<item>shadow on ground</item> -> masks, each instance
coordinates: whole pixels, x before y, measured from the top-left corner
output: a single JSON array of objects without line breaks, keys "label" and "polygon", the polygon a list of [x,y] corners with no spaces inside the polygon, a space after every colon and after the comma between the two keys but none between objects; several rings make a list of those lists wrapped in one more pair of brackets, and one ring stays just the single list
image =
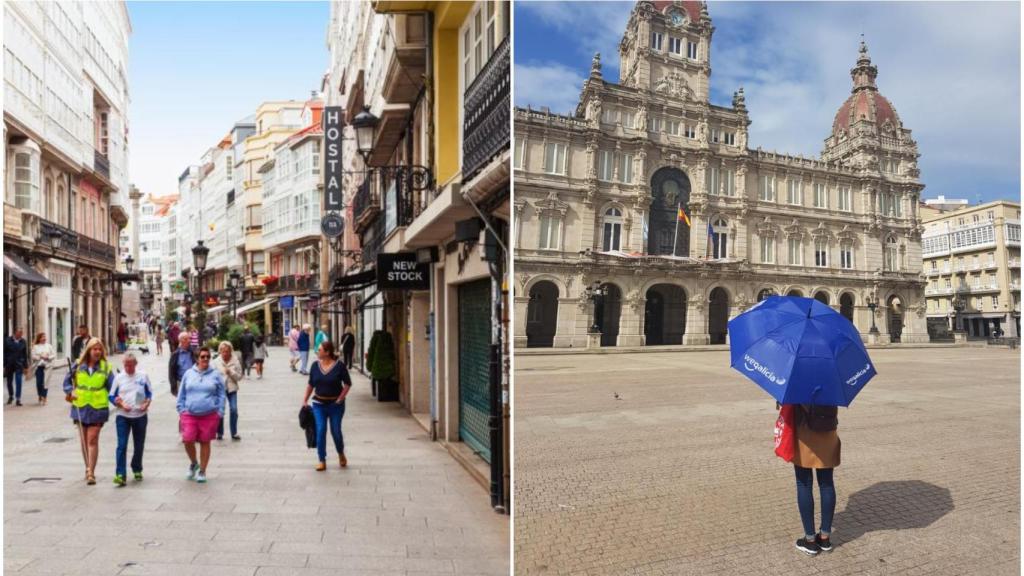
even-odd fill
[{"label": "shadow on ground", "polygon": [[949,490],[930,483],[916,480],[880,482],[851,495],[845,509],[835,515],[834,526],[837,530],[836,547],[851,542],[871,531],[916,529],[927,527],[953,510],[954,504]]}]

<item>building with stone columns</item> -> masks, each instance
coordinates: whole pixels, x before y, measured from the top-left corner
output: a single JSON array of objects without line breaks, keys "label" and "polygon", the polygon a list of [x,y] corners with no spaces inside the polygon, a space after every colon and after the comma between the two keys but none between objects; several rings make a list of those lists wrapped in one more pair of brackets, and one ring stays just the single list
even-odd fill
[{"label": "building with stone columns", "polygon": [[565,116],[528,108],[515,110],[513,164],[515,184],[515,346],[520,347],[587,347],[588,333],[597,328],[602,346],[727,344],[727,321],[770,293],[816,297],[848,317],[868,341],[916,342],[928,339],[921,259],[920,184],[916,143],[876,84],[877,70],[862,42],[852,73],[852,94],[840,106],[819,158],[773,153],[748,146],[749,118],[741,86],[728,107],[710,102],[710,45],[714,30],[705,2],[638,1],[620,43],[620,77],[617,82],[603,78],[599,54],[595,56],[574,115]]}]

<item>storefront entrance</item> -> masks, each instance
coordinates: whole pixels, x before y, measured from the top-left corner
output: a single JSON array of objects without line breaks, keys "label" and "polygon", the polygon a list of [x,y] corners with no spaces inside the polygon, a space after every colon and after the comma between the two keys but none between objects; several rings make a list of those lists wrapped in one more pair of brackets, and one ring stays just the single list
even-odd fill
[{"label": "storefront entrance", "polygon": [[491,454],[489,425],[490,407],[490,379],[489,374],[491,331],[491,282],[489,278],[460,285],[458,289],[459,307],[459,430],[460,438],[486,461],[490,462]]}]

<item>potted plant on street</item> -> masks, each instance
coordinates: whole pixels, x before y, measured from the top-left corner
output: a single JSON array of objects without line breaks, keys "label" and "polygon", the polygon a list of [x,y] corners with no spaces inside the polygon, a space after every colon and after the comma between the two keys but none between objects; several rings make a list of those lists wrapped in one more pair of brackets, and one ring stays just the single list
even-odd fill
[{"label": "potted plant on street", "polygon": [[370,355],[368,360],[372,379],[375,381],[378,401],[398,401],[398,384],[394,379],[396,372],[396,362],[393,337],[387,331],[377,331],[371,341]]}]

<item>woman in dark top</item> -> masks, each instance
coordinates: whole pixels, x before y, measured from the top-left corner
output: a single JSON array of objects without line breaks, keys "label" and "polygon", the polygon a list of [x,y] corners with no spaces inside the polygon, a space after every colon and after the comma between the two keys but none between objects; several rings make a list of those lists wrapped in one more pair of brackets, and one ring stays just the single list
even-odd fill
[{"label": "woman in dark top", "polygon": [[308,406],[311,394],[313,399],[311,407],[315,419],[317,452],[319,460],[316,469],[323,472],[326,468],[326,434],[328,423],[339,458],[339,467],[347,467],[347,460],[345,455],[341,424],[345,409],[344,401],[352,385],[347,368],[338,360],[333,342],[325,341],[317,351],[318,359],[309,370],[309,381],[304,397],[303,406]]}]

